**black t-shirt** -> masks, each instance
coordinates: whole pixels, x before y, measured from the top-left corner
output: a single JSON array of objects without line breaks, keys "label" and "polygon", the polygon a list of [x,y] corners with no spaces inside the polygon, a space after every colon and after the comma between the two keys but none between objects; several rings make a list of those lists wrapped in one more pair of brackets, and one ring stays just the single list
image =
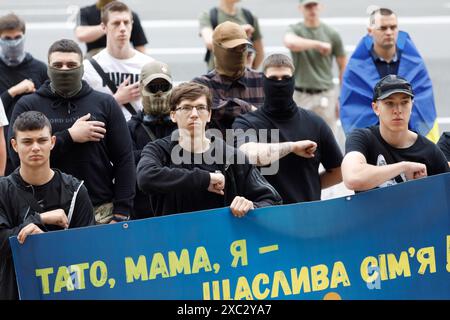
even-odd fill
[{"label": "black t-shirt", "polygon": [[[78,22],[78,26],[93,26],[101,24],[101,11],[94,5],[89,6],[81,8],[79,13]],[[131,42],[135,48],[137,46],[142,46],[148,43],[146,36],[141,25],[140,20],[138,16],[135,12],[132,12],[133,19],[133,23],[131,35]],[[90,43],[86,43],[87,51],[94,49],[106,47],[106,35]]]},{"label": "black t-shirt", "polygon": [[[43,212],[59,209],[63,209],[61,206],[61,200],[60,196],[63,191],[61,189],[63,185],[61,174],[57,171],[54,171],[55,173],[51,180],[43,185],[35,186],[31,186],[27,189],[34,197],[43,210]],[[83,186],[81,186],[76,198],[74,210],[69,226],[70,228],[83,227],[81,226],[95,225],[92,206],[88,196],[87,189]],[[53,225],[46,225],[47,231],[62,230],[62,227]],[[67,216],[69,212],[65,212]]]},{"label": "black t-shirt", "polygon": [[449,161],[450,163],[450,132],[444,132],[440,138],[437,145],[439,147],[446,157],[447,161]]},{"label": "black t-shirt", "polygon": [[[449,171],[449,167],[443,154],[433,143],[419,134],[415,143],[411,147],[401,149],[393,147],[386,142],[382,137],[380,133],[379,126],[373,126],[365,129],[356,129],[347,137],[346,144],[346,153],[354,151],[362,153],[365,157],[368,164],[379,166],[397,163],[403,161],[409,161],[421,163],[426,165],[428,176],[444,173]],[[378,187],[393,185],[407,180],[403,173],[393,179],[385,182]]]},{"label": "black t-shirt", "polygon": [[[327,169],[340,167],[343,156],[331,130],[324,120],[312,112],[299,108],[290,119],[275,119],[267,114],[262,109],[239,116],[233,124],[233,129],[242,129],[246,133],[237,136],[237,147],[248,142],[272,143],[270,130],[279,129],[279,141],[272,142],[284,142],[304,140],[311,140],[317,143],[317,148],[314,158],[307,159],[291,153],[270,165],[280,167],[277,174],[264,176],[268,181],[280,194],[284,204],[320,200],[321,192],[320,176],[318,172],[320,163]],[[269,129],[267,140],[265,133],[260,129]]]}]

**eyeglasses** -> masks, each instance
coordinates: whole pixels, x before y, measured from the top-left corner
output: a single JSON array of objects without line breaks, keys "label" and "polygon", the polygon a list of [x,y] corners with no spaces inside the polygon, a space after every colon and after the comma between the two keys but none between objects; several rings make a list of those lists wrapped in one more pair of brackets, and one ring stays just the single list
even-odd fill
[{"label": "eyeglasses", "polygon": [[186,115],[191,114],[194,108],[196,109],[198,113],[203,114],[209,112],[208,107],[205,105],[201,105],[193,106],[189,105],[185,105],[175,109],[175,111],[179,111],[184,114]]},{"label": "eyeglasses", "polygon": [[172,84],[168,82],[158,83],[153,83],[151,82],[145,87],[147,91],[153,94],[154,94],[160,91],[162,92],[166,92],[172,89]]}]

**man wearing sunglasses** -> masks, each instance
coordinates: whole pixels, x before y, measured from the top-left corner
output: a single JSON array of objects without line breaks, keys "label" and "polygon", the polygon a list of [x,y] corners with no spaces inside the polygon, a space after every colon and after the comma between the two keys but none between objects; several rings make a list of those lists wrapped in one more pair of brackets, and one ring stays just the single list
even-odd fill
[{"label": "man wearing sunglasses", "polygon": [[[262,168],[261,173],[269,165],[278,165],[277,171],[265,174],[265,178],[273,185],[280,194],[284,204],[295,203],[307,201],[320,200],[321,190],[332,186],[342,181],[340,166],[342,159],[342,154],[330,128],[324,120],[311,111],[298,107],[293,98],[295,80],[293,76],[295,68],[291,59],[284,54],[274,54],[265,59],[263,64],[265,101],[262,107],[256,111],[238,117],[233,124],[237,138],[237,147],[247,155],[252,163]],[[319,174],[319,167],[321,163],[326,170]],[[273,131],[279,133],[275,135]]]},{"label": "man wearing sunglasses", "polygon": [[[20,98],[25,95],[33,92],[38,89],[48,78],[46,65],[42,62],[36,59],[24,49],[26,28],[25,23],[22,19],[13,13],[0,17],[0,95],[5,111],[7,119],[10,120],[15,105]],[[8,156],[6,168],[6,174],[13,172],[13,167]],[[8,126],[4,126],[5,136],[8,131]]]},{"label": "man wearing sunglasses", "polygon": [[209,135],[206,131],[206,125],[211,119],[211,107],[212,101],[209,89],[202,85],[195,83],[184,83],[173,89],[170,99],[170,118],[179,128],[171,136],[149,143],[142,152],[142,156],[137,168],[137,180],[139,188],[144,192],[150,194],[155,215],[165,215],[211,209],[229,206],[234,216],[243,217],[248,211],[258,207],[280,204],[281,198],[275,189],[264,179],[256,168],[247,161],[243,154],[225,143],[222,139]]},{"label": "man wearing sunglasses", "polygon": [[[168,65],[159,61],[152,61],[144,66],[141,71],[140,78],[140,88],[141,92],[143,109],[133,116],[127,123],[133,143],[134,160],[137,165],[141,157],[142,149],[150,142],[170,135],[176,128],[176,124],[171,121],[170,116],[169,97],[172,90],[172,76]],[[134,209],[131,217],[134,219],[141,219],[153,216],[149,197],[143,193],[137,187],[134,201]]]}]

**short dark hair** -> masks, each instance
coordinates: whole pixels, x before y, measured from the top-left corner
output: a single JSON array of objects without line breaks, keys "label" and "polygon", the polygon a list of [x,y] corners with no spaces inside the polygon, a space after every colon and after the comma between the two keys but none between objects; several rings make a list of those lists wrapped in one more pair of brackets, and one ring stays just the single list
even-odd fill
[{"label": "short dark hair", "polygon": [[46,127],[48,127],[51,135],[52,131],[52,127],[50,122],[48,118],[42,113],[38,111],[27,111],[19,115],[14,122],[13,129],[14,136],[15,138],[18,132],[28,131],[41,130]]},{"label": "short dark hair", "polygon": [[48,62],[50,59],[50,55],[55,52],[60,52],[77,53],[80,57],[80,61],[84,60],[83,59],[83,54],[79,46],[75,41],[68,39],[62,39],[53,43],[50,47],[48,51]]},{"label": "short dark hair", "polygon": [[208,87],[198,83],[192,82],[186,82],[180,84],[173,89],[170,96],[169,101],[171,111],[175,111],[176,107],[180,104],[182,100],[196,100],[202,96],[205,96],[207,101],[207,107],[209,112],[211,110],[212,102],[212,96],[210,91]]},{"label": "short dark hair", "polygon": [[133,18],[132,13],[130,9],[127,5],[122,2],[118,1],[113,1],[104,6],[101,12],[101,22],[106,25],[108,23],[109,19],[109,13],[112,12],[129,12],[131,19]]},{"label": "short dark hair", "polygon": [[265,59],[263,65],[263,72],[265,73],[268,68],[273,67],[286,67],[291,69],[292,73],[294,73],[295,69],[295,68],[291,59],[291,58],[284,54],[272,54]]},{"label": "short dark hair", "polygon": [[15,30],[19,30],[23,32],[25,35],[25,31],[26,29],[24,20],[19,17],[15,14],[11,13],[4,16],[0,17],[0,34],[4,32],[5,31]]},{"label": "short dark hair", "polygon": [[379,14],[383,16],[387,16],[394,15],[396,14],[390,9],[386,8],[379,8],[375,10],[370,14],[370,21],[369,19],[370,25],[371,26],[373,26],[375,23],[375,17],[378,13]]}]

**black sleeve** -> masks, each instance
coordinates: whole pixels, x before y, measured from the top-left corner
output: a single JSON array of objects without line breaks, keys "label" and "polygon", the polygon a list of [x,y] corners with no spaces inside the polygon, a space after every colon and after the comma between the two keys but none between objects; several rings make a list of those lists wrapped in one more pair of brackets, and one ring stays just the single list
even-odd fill
[{"label": "black sleeve", "polygon": [[70,229],[75,228],[88,226],[95,225],[95,218],[94,216],[93,207],[86,188],[83,184],[79,190],[77,196],[73,213],[71,221],[69,227]]},{"label": "black sleeve", "polygon": [[369,129],[354,129],[349,135],[346,140],[345,147],[345,152],[346,154],[350,152],[355,151],[362,153],[367,158],[369,153],[370,147],[370,142],[368,138],[367,131],[365,131]]},{"label": "black sleeve", "polygon": [[320,130],[320,147],[319,145],[321,156],[321,162],[325,169],[328,170],[340,167],[343,159],[342,151],[341,150],[331,129],[326,122],[321,119],[322,123]]},{"label": "black sleeve", "polygon": [[163,194],[173,192],[180,192],[198,190],[205,190],[209,187],[210,177],[209,172],[196,168],[192,170],[181,168],[171,168],[165,165],[166,161],[166,157],[163,150],[154,142],[149,142],[144,148],[141,155],[141,159],[137,167],[137,181],[139,189],[145,193],[159,193]]},{"label": "black sleeve", "polygon": [[448,162],[449,161],[450,163],[450,132],[444,132],[440,138],[437,144],[437,145],[441,150],[444,154]]},{"label": "black sleeve", "polygon": [[87,7],[85,7],[80,9],[77,19],[77,26],[90,26],[88,16]]},{"label": "black sleeve", "polygon": [[131,39],[130,39],[133,44],[133,47],[146,45],[148,42],[144,31],[141,25],[141,24],[140,20],[137,14],[133,12],[133,24],[132,28]]},{"label": "black sleeve", "polygon": [[4,208],[0,202],[0,256],[3,260],[3,258],[11,256],[11,253],[9,241],[9,237],[13,236],[17,236],[21,230],[27,225],[33,223],[40,227],[44,232],[45,230],[42,224],[39,213],[30,213],[21,224],[17,225],[13,225],[8,217],[8,208]]},{"label": "black sleeve", "polygon": [[237,149],[244,144],[251,142],[258,142],[258,136],[256,131],[250,124],[243,116],[238,116],[235,120],[232,125],[232,129],[234,130],[235,139],[234,144],[235,142],[234,147]]},{"label": "black sleeve", "polygon": [[[6,115],[11,114],[11,110],[14,106],[15,99],[9,94],[8,90],[9,88],[2,93],[1,92],[0,98],[2,101]],[[11,125],[13,124],[11,123],[10,123]]]},{"label": "black sleeve", "polygon": [[450,168],[446,158],[443,152],[433,144],[431,144],[432,150],[434,151],[431,158],[429,162],[430,166],[427,166],[427,172],[429,176],[444,173],[450,172]]},{"label": "black sleeve", "polygon": [[136,141],[137,139],[136,134],[137,128],[135,124],[135,123],[130,120],[127,122],[127,126],[130,134],[130,137],[132,141],[132,146],[134,158],[135,166],[138,164],[141,157],[141,155],[142,149],[138,149],[138,147]]},{"label": "black sleeve", "polygon": [[254,165],[248,164],[242,164],[245,168],[245,175],[241,177],[235,177],[238,179],[244,179],[244,186],[243,190],[239,190],[240,194],[237,196],[242,196],[254,203],[254,207],[257,208],[269,206],[282,204],[282,198],[272,185],[263,177],[258,169]]},{"label": "black sleeve", "polygon": [[13,125],[18,116],[22,113],[28,111],[32,110],[31,109],[27,104],[23,103],[23,99],[19,99],[19,100],[15,105],[9,123],[10,123],[8,131],[7,140],[8,154],[11,160],[12,165],[14,169],[18,167],[20,164],[20,160],[17,153],[15,151],[12,147],[11,143],[10,142],[11,138],[13,138],[14,134],[13,129]]},{"label": "black sleeve", "polygon": [[112,96],[108,96],[110,107],[110,116],[106,125],[106,141],[111,161],[113,165],[114,175],[114,198],[113,202],[114,206],[113,213],[116,214],[129,215],[133,206],[133,200],[135,195],[136,173],[132,147],[132,143],[126,121],[120,107]]}]

